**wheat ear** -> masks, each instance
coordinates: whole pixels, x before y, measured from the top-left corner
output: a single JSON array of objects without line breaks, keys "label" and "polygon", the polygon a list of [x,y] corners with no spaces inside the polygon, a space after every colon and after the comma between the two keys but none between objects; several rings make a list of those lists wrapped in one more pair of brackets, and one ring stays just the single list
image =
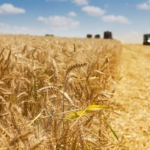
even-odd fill
[{"label": "wheat ear", "polygon": [[63,91],[58,89],[57,87],[51,86],[46,86],[48,87],[44,87],[38,90],[38,92],[45,92],[50,90],[58,92],[62,94],[68,101],[71,105],[75,106],[75,105],[72,100],[67,93]]},{"label": "wheat ear", "polygon": [[82,63],[80,64],[76,64],[72,66],[69,67],[66,72],[66,78],[68,74],[73,70],[77,68],[84,67],[82,66],[87,66],[87,63]]},{"label": "wheat ear", "polygon": [[77,68],[84,67],[82,66],[87,66],[87,63],[82,63],[80,64],[76,64],[72,66],[71,66],[67,69],[64,83],[64,91],[66,91],[67,83],[69,79],[68,74],[73,70]]},{"label": "wheat ear", "polygon": [[45,92],[50,90],[55,91],[59,91],[57,87],[52,86],[49,86],[41,88],[37,91],[40,92]]}]

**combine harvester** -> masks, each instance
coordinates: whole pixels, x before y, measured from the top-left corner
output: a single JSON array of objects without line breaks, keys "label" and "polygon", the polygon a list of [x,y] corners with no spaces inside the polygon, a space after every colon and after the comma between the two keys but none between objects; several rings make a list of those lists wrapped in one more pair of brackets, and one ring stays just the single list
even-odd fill
[{"label": "combine harvester", "polygon": [[[109,31],[105,31],[103,37],[105,39],[113,39],[112,34],[113,33]],[[99,39],[100,38],[100,34],[97,34],[93,37]],[[87,34],[86,38],[87,37],[88,38],[92,38],[92,34]]]},{"label": "combine harvester", "polygon": [[100,34],[96,34],[95,37],[97,39],[101,38],[100,37]]},{"label": "combine harvester", "polygon": [[143,45],[150,45],[150,34],[144,34],[143,37]]},{"label": "combine harvester", "polygon": [[105,31],[104,34],[104,39],[113,39],[112,36],[112,32],[108,31]]},{"label": "combine harvester", "polygon": [[87,34],[87,38],[92,38],[92,34]]},{"label": "combine harvester", "polygon": [[[92,34],[87,34],[86,38],[87,37],[88,38],[92,38]],[[101,35],[97,34],[93,37],[96,38],[97,38],[97,39],[101,37],[99,36]]]},{"label": "combine harvester", "polygon": [[[107,39],[113,39],[112,34],[113,33],[109,31],[105,31],[104,33],[104,37],[102,38]],[[99,39],[101,37],[100,34],[96,34],[94,37],[94,38]],[[92,38],[92,34],[87,34],[86,37],[88,38]]]}]

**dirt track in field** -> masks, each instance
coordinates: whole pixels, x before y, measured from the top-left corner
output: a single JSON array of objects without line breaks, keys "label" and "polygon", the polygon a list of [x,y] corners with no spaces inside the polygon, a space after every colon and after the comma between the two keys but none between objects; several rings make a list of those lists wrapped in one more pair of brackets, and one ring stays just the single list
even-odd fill
[{"label": "dirt track in field", "polygon": [[123,51],[120,68],[121,75],[121,79],[118,83],[116,89],[115,96],[114,94],[113,101],[115,101],[119,106],[120,104],[120,110],[116,111],[119,115],[116,115],[116,117],[112,124],[123,145],[119,148],[117,149],[126,150],[150,150],[150,95],[150,46],[136,45],[124,45],[123,47]]}]

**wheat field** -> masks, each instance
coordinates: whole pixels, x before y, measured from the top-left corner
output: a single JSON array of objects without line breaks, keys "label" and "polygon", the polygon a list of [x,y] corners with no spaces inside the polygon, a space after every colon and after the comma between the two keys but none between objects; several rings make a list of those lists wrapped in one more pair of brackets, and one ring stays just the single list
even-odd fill
[{"label": "wheat field", "polygon": [[124,45],[116,40],[92,39],[66,38],[22,35],[0,35],[0,63],[1,67],[0,76],[0,150],[92,150],[142,150],[148,150],[149,133],[149,123],[148,112],[150,111],[148,102],[149,94],[149,59],[150,55],[148,47],[140,45]]}]

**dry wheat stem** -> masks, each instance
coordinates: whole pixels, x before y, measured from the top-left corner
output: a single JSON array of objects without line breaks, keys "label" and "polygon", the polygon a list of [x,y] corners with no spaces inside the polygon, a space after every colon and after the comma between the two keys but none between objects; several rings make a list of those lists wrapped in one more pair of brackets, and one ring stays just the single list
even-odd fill
[{"label": "dry wheat stem", "polygon": [[58,75],[58,69],[56,63],[54,59],[52,59],[52,64],[54,71],[54,77],[57,83]]}]

